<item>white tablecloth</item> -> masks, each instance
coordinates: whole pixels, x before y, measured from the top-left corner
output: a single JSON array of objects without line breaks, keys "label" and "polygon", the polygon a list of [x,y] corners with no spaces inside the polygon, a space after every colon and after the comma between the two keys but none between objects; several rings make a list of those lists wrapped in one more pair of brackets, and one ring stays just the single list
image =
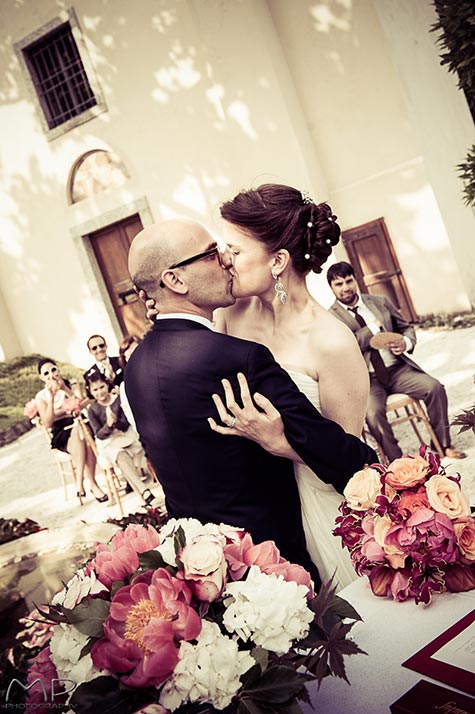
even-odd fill
[{"label": "white tablecloth", "polygon": [[475,592],[435,595],[430,606],[416,605],[412,600],[400,603],[384,598],[375,597],[370,590],[367,578],[359,579],[340,592],[340,596],[349,601],[363,618],[363,622],[358,622],[351,631],[353,638],[368,655],[356,655],[345,658],[347,674],[351,687],[343,680],[330,677],[324,678],[319,692],[312,684],[308,686],[315,709],[302,705],[303,711],[309,714],[383,714],[389,712],[389,706],[421,679],[429,678],[400,665],[407,659],[475,608]]}]

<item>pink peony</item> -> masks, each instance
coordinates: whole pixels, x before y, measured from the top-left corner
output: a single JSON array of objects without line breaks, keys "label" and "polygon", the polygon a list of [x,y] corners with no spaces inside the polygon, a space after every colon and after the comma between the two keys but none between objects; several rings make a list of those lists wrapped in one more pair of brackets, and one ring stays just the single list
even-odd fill
[{"label": "pink peony", "polygon": [[155,571],[149,571],[135,578],[132,584],[119,589],[112,601],[109,615],[104,624],[104,637],[93,645],[90,655],[96,668],[110,670],[121,676],[122,683],[131,687],[159,686],[168,678],[178,661],[178,651],[176,641],[196,639],[201,630],[201,618],[190,606],[192,594],[186,583],[173,577],[163,567]]},{"label": "pink peony", "polygon": [[[28,690],[25,712],[38,712],[45,714],[50,710],[52,698],[57,707],[58,706],[65,703],[66,699],[64,692],[64,688],[61,684],[61,682],[55,681],[54,698],[52,696],[52,680],[58,679],[58,674],[55,666],[50,657],[50,649],[49,646],[40,651],[36,656],[30,660],[27,677],[26,685],[32,685],[38,678],[43,684],[44,690],[39,683]],[[44,702],[44,695],[42,691],[46,691],[48,701]]]},{"label": "pink peony", "polygon": [[223,547],[218,537],[205,533],[194,537],[181,551],[179,557],[184,567],[183,576],[197,599],[204,602],[212,602],[220,596],[227,582],[227,564],[224,556]]},{"label": "pink peony", "polygon": [[402,457],[395,460],[388,465],[385,482],[390,486],[397,490],[404,490],[412,487],[424,482],[430,469],[429,463],[419,455],[412,457]]},{"label": "pink peony", "polygon": [[138,553],[142,553],[154,549],[160,545],[160,538],[158,533],[153,527],[134,524],[129,524],[125,530],[118,531],[113,537],[110,544],[111,550],[117,550],[123,547],[130,547]]},{"label": "pink peony", "polygon": [[122,581],[128,576],[133,575],[137,570],[139,566],[139,561],[137,553],[132,547],[124,547],[111,550],[106,545],[100,544],[97,549],[95,558],[91,563],[99,579],[109,590],[113,582]]},{"label": "pink peony", "polygon": [[310,575],[302,566],[291,563],[282,557],[277,547],[273,541],[267,541],[257,544],[253,544],[252,539],[247,536],[238,544],[232,544],[225,546],[224,550],[226,559],[230,568],[230,574],[233,579],[241,579],[248,568],[252,565],[257,565],[262,573],[280,575],[287,581],[293,581],[307,586],[309,590],[308,597],[313,597],[313,587]]}]

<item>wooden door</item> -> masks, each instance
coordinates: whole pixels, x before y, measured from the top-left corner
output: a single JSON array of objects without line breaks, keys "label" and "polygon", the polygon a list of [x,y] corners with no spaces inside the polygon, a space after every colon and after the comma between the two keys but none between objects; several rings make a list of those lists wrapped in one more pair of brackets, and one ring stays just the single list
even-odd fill
[{"label": "wooden door", "polygon": [[113,306],[123,333],[141,336],[149,326],[145,316],[145,309],[143,304],[135,293],[128,271],[128,253],[130,244],[135,236],[143,227],[139,216],[137,214],[106,227],[90,235],[91,245],[99,266]]},{"label": "wooden door", "polygon": [[343,242],[354,270],[360,291],[364,293],[377,294],[384,294],[400,309],[404,318],[412,323],[418,320],[417,315],[415,311],[386,226],[384,220],[381,218],[358,227],[344,231],[342,235]]}]

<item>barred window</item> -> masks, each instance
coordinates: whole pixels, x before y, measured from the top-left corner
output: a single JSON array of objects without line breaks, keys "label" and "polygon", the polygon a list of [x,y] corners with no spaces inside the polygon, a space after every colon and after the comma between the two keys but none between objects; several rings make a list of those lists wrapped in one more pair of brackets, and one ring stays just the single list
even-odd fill
[{"label": "barred window", "polygon": [[78,125],[93,118],[107,110],[97,80],[74,10],[70,8],[61,12],[59,16],[14,45],[16,49],[31,98],[36,106],[43,127],[50,140]]},{"label": "barred window", "polygon": [[37,42],[31,45],[24,50],[25,57],[49,128],[51,129],[97,104],[94,94],[90,86],[72,33],[70,24],[66,23]]}]

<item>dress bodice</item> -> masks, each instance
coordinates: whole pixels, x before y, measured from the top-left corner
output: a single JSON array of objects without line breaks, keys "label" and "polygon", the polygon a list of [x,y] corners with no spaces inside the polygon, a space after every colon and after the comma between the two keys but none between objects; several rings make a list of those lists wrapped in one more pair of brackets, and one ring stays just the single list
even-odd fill
[{"label": "dress bodice", "polygon": [[284,366],[285,371],[286,371],[300,390],[311,402],[315,408],[319,411],[321,410],[320,404],[319,387],[318,382],[305,373],[297,371],[289,366]]}]

